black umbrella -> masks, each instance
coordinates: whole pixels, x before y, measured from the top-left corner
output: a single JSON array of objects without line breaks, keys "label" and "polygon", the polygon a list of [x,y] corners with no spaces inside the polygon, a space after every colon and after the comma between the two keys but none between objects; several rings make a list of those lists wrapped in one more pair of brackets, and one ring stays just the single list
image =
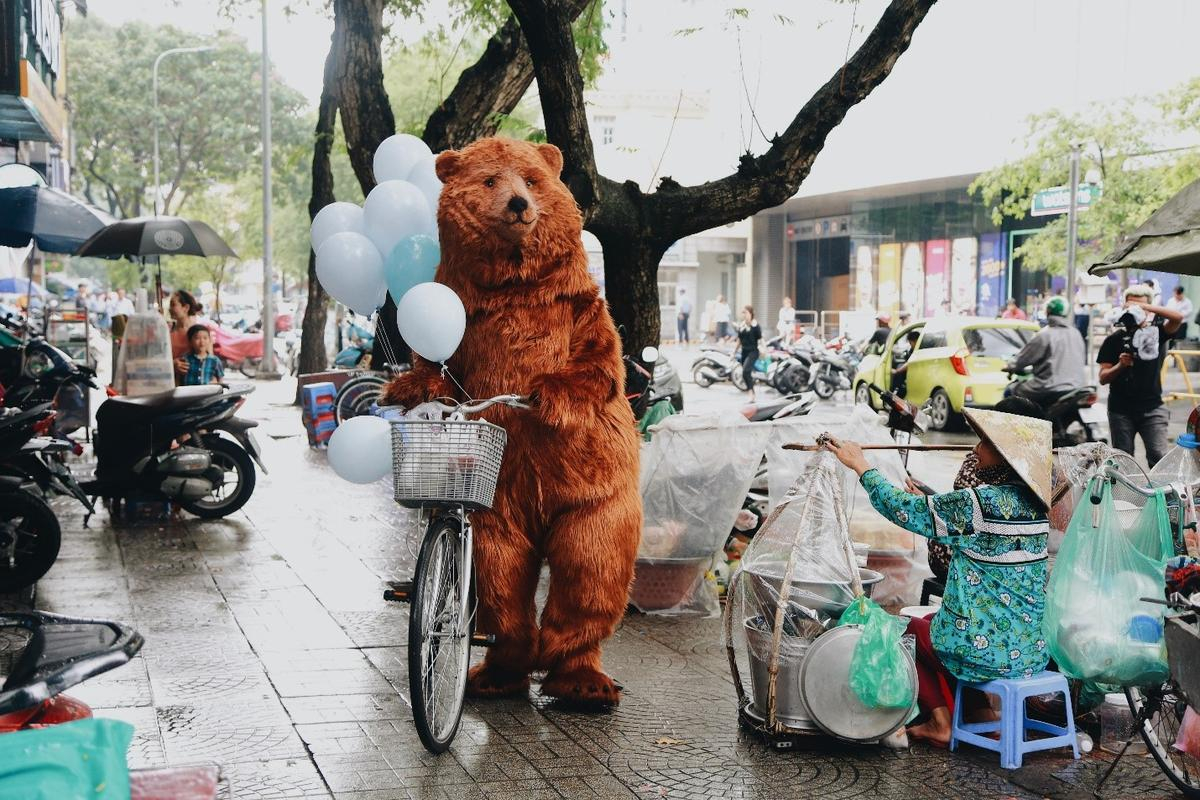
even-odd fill
[{"label": "black umbrella", "polygon": [[0,189],[0,245],[11,247],[25,247],[33,241],[42,252],[73,253],[90,237],[114,221],[112,216],[59,190],[42,186],[24,186]]},{"label": "black umbrella", "polygon": [[76,251],[77,256],[120,256],[185,255],[238,257],[231,247],[205,222],[171,216],[149,216],[118,221],[97,232]]},{"label": "black umbrella", "polygon": [[1113,253],[1089,268],[1092,275],[1105,275],[1111,271],[1130,268],[1153,270],[1177,274],[1200,275],[1200,179],[1185,187],[1161,206],[1141,225],[1125,237]]}]

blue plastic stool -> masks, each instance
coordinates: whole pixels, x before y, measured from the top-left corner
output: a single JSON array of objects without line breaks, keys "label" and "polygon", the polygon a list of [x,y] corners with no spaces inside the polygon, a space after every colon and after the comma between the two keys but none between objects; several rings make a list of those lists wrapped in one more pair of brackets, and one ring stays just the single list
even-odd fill
[{"label": "blue plastic stool", "polygon": [[[1028,678],[998,679],[980,683],[974,683],[958,680],[956,689],[951,738],[949,748],[953,752],[960,741],[1000,753],[1001,767],[1007,769],[1015,769],[1021,767],[1024,753],[1071,746],[1075,760],[1080,757],[1076,736],[1070,692],[1066,678],[1057,672],[1043,671]],[[962,695],[964,687],[999,696],[1001,700],[1000,721],[967,724],[962,721]],[[1026,701],[1029,697],[1060,692],[1065,698],[1066,728],[1026,718]],[[1026,740],[1025,731],[1035,731],[1051,734],[1046,738]],[[1000,732],[999,741],[980,734]]]}]

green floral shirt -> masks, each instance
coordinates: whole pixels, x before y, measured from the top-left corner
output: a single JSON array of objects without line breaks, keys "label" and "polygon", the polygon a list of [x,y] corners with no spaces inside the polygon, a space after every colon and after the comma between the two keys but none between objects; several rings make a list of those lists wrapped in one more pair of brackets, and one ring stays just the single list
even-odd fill
[{"label": "green floral shirt", "polygon": [[1049,659],[1041,630],[1045,604],[1048,518],[1032,491],[1023,485],[986,485],[928,497],[911,494],[891,484],[878,470],[868,470],[860,479],[874,507],[885,517],[905,529],[950,547],[952,551],[943,604],[931,622],[932,645],[947,669],[958,678],[978,682],[1005,677],[1028,676],[1044,669]]}]

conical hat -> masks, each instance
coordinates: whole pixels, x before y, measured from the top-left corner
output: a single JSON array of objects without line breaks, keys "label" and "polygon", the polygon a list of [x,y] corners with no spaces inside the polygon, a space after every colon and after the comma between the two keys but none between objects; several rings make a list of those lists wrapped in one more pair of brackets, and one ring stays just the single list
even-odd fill
[{"label": "conical hat", "polygon": [[964,415],[978,435],[993,446],[1013,470],[1037,496],[1047,510],[1051,506],[1053,453],[1052,448],[1052,427],[1049,421],[1018,415],[982,409],[965,408]]}]

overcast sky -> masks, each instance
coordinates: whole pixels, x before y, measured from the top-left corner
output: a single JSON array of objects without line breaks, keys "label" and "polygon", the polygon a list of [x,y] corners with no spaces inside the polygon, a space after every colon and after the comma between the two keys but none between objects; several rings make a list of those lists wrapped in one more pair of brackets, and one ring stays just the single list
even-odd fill
[{"label": "overcast sky", "polygon": [[[933,8],[891,76],[834,131],[803,189],[804,194],[981,170],[1018,152],[1027,114],[1055,107],[1070,109],[1134,93],[1156,93],[1200,74],[1200,47],[1195,46],[1195,32],[1200,29],[1200,4],[1189,0],[943,0]],[[712,110],[701,131],[671,139],[663,171],[686,183],[719,177],[733,168],[752,128],[745,95],[751,94],[758,123],[768,135],[784,127],[810,93],[834,73],[849,45],[857,46],[887,4],[882,0],[864,0],[856,5],[811,0],[610,0],[612,57],[602,86],[609,89],[709,90]],[[271,55],[282,76],[315,104],[332,26],[317,4],[287,18],[282,0],[270,0]],[[89,0],[90,14],[114,23],[137,19],[205,33],[230,27],[258,51],[261,34],[257,15],[230,22],[216,16],[217,0],[189,0],[178,5],[157,0]],[[752,8],[751,19],[730,24],[725,11],[734,5]],[[766,146],[757,133],[749,145],[758,152]],[[794,24],[781,24],[772,14],[786,14]],[[701,28],[689,36],[676,33],[683,28]],[[643,144],[660,150],[666,142]]]}]

